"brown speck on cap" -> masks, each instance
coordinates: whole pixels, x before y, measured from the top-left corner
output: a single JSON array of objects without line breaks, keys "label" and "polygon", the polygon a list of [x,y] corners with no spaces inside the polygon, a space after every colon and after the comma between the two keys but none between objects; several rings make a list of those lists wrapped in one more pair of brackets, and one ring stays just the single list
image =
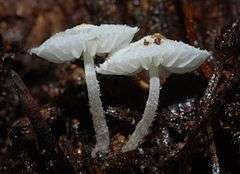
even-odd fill
[{"label": "brown speck on cap", "polygon": [[161,40],[165,38],[164,36],[159,33],[155,33],[153,36],[154,40],[154,44],[155,42],[158,46],[159,45],[161,44]]},{"label": "brown speck on cap", "polygon": [[149,45],[149,40],[148,42],[145,38],[144,40],[144,45]]},{"label": "brown speck on cap", "polygon": [[161,38],[155,38],[154,40],[154,44],[155,43],[158,45],[162,44],[161,43]]}]

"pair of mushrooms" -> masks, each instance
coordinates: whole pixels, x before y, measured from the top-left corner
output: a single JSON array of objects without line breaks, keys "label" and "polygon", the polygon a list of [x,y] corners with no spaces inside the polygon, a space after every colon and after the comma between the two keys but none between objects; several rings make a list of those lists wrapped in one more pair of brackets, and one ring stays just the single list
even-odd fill
[{"label": "pair of mushrooms", "polygon": [[[149,94],[148,98],[142,119],[137,125],[135,130],[129,138],[128,142],[122,148],[123,152],[134,150],[140,145],[143,139],[148,133],[155,116],[159,100],[159,95],[161,86],[159,76],[167,77],[172,73],[178,73],[180,74],[192,71],[200,66],[210,55],[209,51],[199,49],[181,42],[168,39],[159,34],[147,36],[136,42],[130,43],[138,29],[137,27],[132,27],[125,25],[102,25],[98,26],[86,24],[83,24],[56,34],[43,43],[40,47],[31,49],[30,52],[35,54],[51,62],[60,63],[77,59],[83,56],[86,82],[87,86],[91,115],[92,113],[94,127],[96,135],[96,145],[92,152],[93,158],[98,152],[107,154],[110,142],[109,133],[100,97],[99,85],[96,76],[96,71],[101,74],[124,75],[132,75],[137,73],[144,69],[149,71],[150,84],[149,89]],[[95,70],[94,61],[94,56],[103,54],[109,54],[109,58]]]}]

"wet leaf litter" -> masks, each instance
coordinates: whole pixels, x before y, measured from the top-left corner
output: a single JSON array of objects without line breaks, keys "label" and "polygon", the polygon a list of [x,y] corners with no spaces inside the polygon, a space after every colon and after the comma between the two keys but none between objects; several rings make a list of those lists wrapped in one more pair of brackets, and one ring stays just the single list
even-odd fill
[{"label": "wet leaf litter", "polygon": [[[34,98],[44,109],[54,107],[59,111],[52,121],[47,124],[52,127],[52,131],[67,160],[66,164],[70,162],[70,168],[64,168],[69,172],[95,172],[155,173],[165,172],[172,173],[180,171],[196,173],[200,170],[204,173],[211,170],[212,163],[211,159],[212,153],[209,146],[211,138],[205,130],[207,125],[211,122],[217,154],[220,164],[220,171],[234,173],[238,168],[238,133],[239,129],[237,116],[238,110],[238,42],[238,31],[232,28],[239,13],[238,2],[216,2],[160,1],[138,1],[108,2],[92,1],[80,3],[70,0],[66,9],[65,0],[56,2],[36,2],[31,0],[23,3],[4,2],[0,7],[10,9],[6,11],[8,17],[2,19],[5,25],[1,25],[1,31],[4,31],[3,40],[4,59],[1,70],[1,81],[5,81],[8,61],[12,62],[12,67],[21,77]],[[125,23],[137,26],[144,26],[137,36],[137,40],[149,33],[162,32],[167,38],[185,41],[191,45],[197,42],[200,47],[214,52],[214,59],[210,59],[199,69],[190,74],[178,75],[173,75],[166,80],[160,94],[160,101],[156,118],[151,128],[151,132],[145,139],[143,144],[134,152],[123,155],[119,151],[142,117],[141,114],[144,109],[144,103],[147,99],[148,80],[143,72],[140,78],[130,77],[97,75],[101,88],[103,104],[110,133],[111,142],[110,149],[114,149],[114,153],[94,159],[89,158],[95,143],[95,134],[91,121],[84,77],[82,60],[60,65],[55,65],[39,59],[30,57],[23,50],[36,46],[55,33],[80,23],[96,24],[107,23]],[[7,129],[20,117],[28,117],[25,106],[20,101],[18,95],[9,90],[7,82],[1,84],[1,105],[4,111],[1,115],[1,153],[1,159],[1,172],[10,173],[19,169],[25,173],[42,173],[46,170],[45,166],[47,159],[42,158],[37,142],[36,135],[27,136],[32,141],[27,141],[30,146],[15,143],[13,137],[24,138],[28,128],[20,133],[14,128],[10,136]],[[217,36],[226,43],[232,43],[218,49],[219,42],[213,42]],[[25,33],[23,38],[19,37],[20,33]],[[195,112],[188,113],[189,107]],[[8,7],[17,5],[13,10]],[[46,113],[44,120],[50,116]],[[60,166],[53,163],[56,169]],[[222,37],[227,32],[228,37]],[[29,121],[23,127],[28,127]],[[226,16],[227,10],[231,14]],[[95,62],[102,62],[101,58]],[[209,13],[200,13],[205,10]],[[14,36],[7,33],[18,34]],[[168,115],[161,116],[163,112]],[[65,141],[68,146],[63,146]],[[208,87],[208,79],[211,85]],[[33,147],[24,149],[22,147]],[[43,27],[49,25],[53,27]],[[187,112],[186,116],[182,113]],[[232,40],[227,38],[236,38]]]}]

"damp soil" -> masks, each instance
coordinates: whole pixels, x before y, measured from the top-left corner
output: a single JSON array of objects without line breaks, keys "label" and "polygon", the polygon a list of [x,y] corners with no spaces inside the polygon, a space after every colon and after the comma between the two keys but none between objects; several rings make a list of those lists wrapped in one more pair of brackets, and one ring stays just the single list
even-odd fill
[{"label": "damp soil", "polygon": [[[141,0],[114,1],[108,0],[91,0],[87,1],[75,0],[23,0],[19,1],[11,0],[0,0],[0,139],[0,173],[34,173],[38,174],[47,173],[125,173],[134,174],[138,173],[197,174],[209,173],[213,174],[226,173],[237,174],[240,170],[240,101],[239,66],[240,26],[239,22],[240,8],[240,2],[232,0],[228,1],[202,0],[191,1],[187,0]],[[128,137],[134,130],[137,123],[141,119],[148,93],[148,76],[146,72],[133,76],[110,76],[98,75],[101,89],[101,95],[111,138],[110,153],[104,155],[100,154],[95,158],[91,158],[91,151],[95,143],[94,131],[89,107],[82,60],[61,64],[54,64],[28,54],[28,49],[37,46],[50,36],[57,32],[81,23],[90,23],[95,24],[108,23],[125,24],[142,27],[135,39],[141,38],[145,35],[159,32],[169,38],[184,41],[192,45],[207,49],[213,53],[212,58],[195,71],[184,75],[172,75],[167,79],[163,81],[157,115],[149,134],[139,148],[131,152],[121,153],[121,148],[126,142]],[[97,64],[103,62],[103,58],[96,58]]]}]

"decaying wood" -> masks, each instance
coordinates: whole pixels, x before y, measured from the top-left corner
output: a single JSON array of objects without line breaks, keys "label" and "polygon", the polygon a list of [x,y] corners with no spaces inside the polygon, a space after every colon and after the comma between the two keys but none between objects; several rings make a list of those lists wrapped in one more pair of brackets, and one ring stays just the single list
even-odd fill
[{"label": "decaying wood", "polygon": [[[223,173],[234,173],[235,166],[226,166],[224,159],[228,150],[219,148],[218,143],[226,140],[220,140],[219,130],[230,132],[235,146],[239,146],[239,126],[234,122],[238,122],[239,104],[239,54],[240,32],[239,28],[240,2],[235,0],[228,1],[202,0],[191,1],[187,0],[155,0],[131,1],[91,0],[87,1],[67,0],[47,0],[49,1],[23,0],[17,2],[13,0],[0,0],[0,83],[0,173],[55,173],[59,172],[74,173],[112,173],[116,172],[135,173],[190,173],[194,171],[194,162],[193,155],[197,152],[209,154],[213,165],[217,171],[211,171],[218,174],[218,169]],[[125,77],[105,77],[99,76],[108,123],[111,131],[111,152],[107,155],[91,159],[90,153],[94,143],[94,135],[88,110],[88,102],[81,60],[63,65],[54,65],[34,57],[28,56],[27,50],[32,47],[38,45],[52,34],[81,23],[124,23],[141,27],[136,39],[148,34],[159,32],[172,39],[182,40],[192,45],[198,46],[213,52],[213,57],[195,73],[201,83],[205,83],[206,87],[199,87],[201,92],[188,96],[176,93],[184,98],[173,98],[166,86],[176,86],[180,83],[173,76],[164,83],[161,96],[164,102],[160,104],[158,111],[158,118],[154,123],[151,133],[147,136],[144,144],[134,151],[122,154],[120,150],[129,134],[133,131],[136,124],[140,120],[147,89],[147,81],[144,75],[139,75],[137,79]],[[228,93],[236,95],[234,99],[227,99]],[[208,132],[204,131],[208,125],[214,126]],[[223,121],[228,118],[230,123]],[[179,79],[188,77],[182,75]],[[226,113],[221,113],[223,107]]]}]

